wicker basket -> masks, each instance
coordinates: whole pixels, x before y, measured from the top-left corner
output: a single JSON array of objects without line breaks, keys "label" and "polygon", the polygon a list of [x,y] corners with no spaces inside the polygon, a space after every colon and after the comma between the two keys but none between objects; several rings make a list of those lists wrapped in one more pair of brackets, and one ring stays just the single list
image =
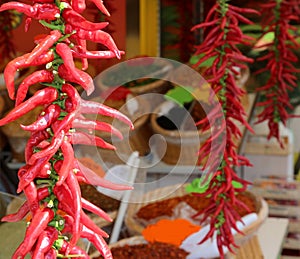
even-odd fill
[{"label": "wicker basket", "polygon": [[[254,236],[249,238],[237,249],[236,254],[228,253],[225,255],[225,259],[260,259],[264,258],[261,249],[257,236],[256,235]],[[131,246],[133,245],[144,244],[148,242],[142,237],[144,236],[134,236],[132,237],[123,239],[113,244],[109,245],[110,248],[117,247],[122,247],[127,245]],[[91,259],[100,257],[100,253],[97,251],[90,255]]]},{"label": "wicker basket", "polygon": [[[127,213],[125,219],[125,223],[127,228],[129,232],[132,236],[141,234],[145,226],[136,218],[136,214],[139,210],[141,208],[147,204],[155,201],[159,201],[170,198],[181,196],[187,194],[185,190],[185,185],[173,185],[162,188],[157,189],[153,191],[147,192],[141,199],[141,203],[131,204],[128,206]],[[250,196],[254,199],[256,203],[256,207],[258,215],[258,220],[244,229],[244,233],[247,235],[253,234],[263,222],[266,218],[268,214],[268,208],[267,204],[264,200],[250,192],[245,193]],[[237,240],[241,238],[240,242],[245,237],[237,235]]]},{"label": "wicker basket", "polygon": [[166,150],[162,149],[159,143],[156,143],[156,152],[163,162],[173,165],[189,165],[193,166],[198,164],[198,152],[201,145],[204,141],[210,134],[203,133],[199,130],[167,130],[163,128],[157,123],[157,118],[163,113],[161,112],[168,103],[169,102],[164,102],[159,106],[155,109],[150,118],[151,126],[154,133],[162,136],[166,143]]},{"label": "wicker basket", "polygon": [[[147,244],[147,241],[141,236],[132,236],[134,237],[127,238],[120,240],[117,242],[110,245],[109,244],[109,248],[119,247],[128,246],[128,245],[130,246],[142,244]],[[93,253],[90,256],[91,259],[96,258],[98,258],[100,255],[101,254],[97,251]]]}]

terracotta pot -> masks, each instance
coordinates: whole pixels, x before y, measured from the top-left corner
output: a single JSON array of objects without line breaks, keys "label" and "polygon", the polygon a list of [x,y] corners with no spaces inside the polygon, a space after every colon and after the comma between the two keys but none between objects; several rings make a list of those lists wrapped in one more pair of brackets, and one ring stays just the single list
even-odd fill
[{"label": "terracotta pot", "polygon": [[[167,101],[158,106],[151,115],[150,121],[153,132],[162,136],[166,143],[166,149],[161,148],[161,144],[156,142],[155,148],[159,158],[164,162],[168,164],[177,165],[187,165],[194,166],[198,164],[198,157],[197,152],[199,151],[201,144],[209,135],[203,133],[195,127],[192,131],[191,129],[187,130],[182,129],[176,130],[169,130],[164,128],[158,124],[157,119],[160,116],[165,115],[168,111],[174,107],[174,103]],[[187,115],[189,121],[184,124],[190,124],[194,125],[194,121],[190,121],[191,117]]]}]

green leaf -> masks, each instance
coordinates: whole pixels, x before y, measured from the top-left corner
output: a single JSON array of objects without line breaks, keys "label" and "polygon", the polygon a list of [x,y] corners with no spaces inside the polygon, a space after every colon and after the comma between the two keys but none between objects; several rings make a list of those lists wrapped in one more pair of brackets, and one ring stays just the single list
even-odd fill
[{"label": "green leaf", "polygon": [[193,88],[189,87],[178,86],[170,90],[165,94],[165,98],[168,100],[174,101],[175,102],[179,105],[182,106],[186,103],[192,102],[194,98],[192,94]]},{"label": "green leaf", "polygon": [[[216,58],[216,56],[212,56],[214,57],[211,57],[206,60],[200,64],[199,65],[198,67],[208,67],[212,66],[213,63]],[[199,60],[201,58],[205,56],[205,54],[201,54],[199,55],[195,55],[190,58],[189,63],[193,65],[197,63]]]},{"label": "green leaf", "polygon": [[207,180],[204,184],[202,183],[203,179],[204,178],[195,178],[190,184],[186,186],[185,190],[189,193],[203,193],[207,190],[209,185],[209,181]]},{"label": "green leaf", "polygon": [[232,183],[232,184],[235,189],[239,189],[243,187],[243,184],[239,182],[233,180]]}]

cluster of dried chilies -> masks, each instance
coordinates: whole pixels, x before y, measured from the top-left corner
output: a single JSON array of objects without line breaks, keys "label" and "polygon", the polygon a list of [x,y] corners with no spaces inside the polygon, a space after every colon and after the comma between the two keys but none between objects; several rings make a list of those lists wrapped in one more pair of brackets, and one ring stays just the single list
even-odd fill
[{"label": "cluster of dried chilies", "polygon": [[[89,96],[94,90],[93,79],[84,71],[88,66],[87,58],[119,58],[123,52],[118,49],[110,35],[101,30],[107,26],[108,22],[93,23],[86,20],[81,14],[85,9],[85,1],[62,1],[36,0],[31,5],[18,2],[9,2],[2,5],[0,11],[14,9],[26,15],[26,31],[30,25],[32,19],[37,19],[49,33],[36,38],[36,46],[31,52],[16,58],[9,62],[4,71],[4,76],[8,92],[10,98],[16,101],[15,106],[4,118],[0,119],[0,126],[15,120],[40,105],[44,109],[32,125],[21,125],[23,129],[29,131],[31,135],[27,143],[25,153],[26,164],[18,170],[19,181],[18,192],[23,191],[27,199],[17,213],[3,217],[2,221],[12,222],[21,220],[28,214],[29,222],[24,239],[11,258],[24,258],[28,253],[33,258],[65,258],[72,257],[89,258],[85,251],[77,246],[79,238],[87,238],[100,251],[104,258],[111,258],[111,254],[104,239],[108,235],[96,225],[85,213],[84,209],[96,214],[107,220],[111,220],[109,216],[99,208],[81,197],[79,182],[88,183],[114,189],[128,189],[128,187],[115,185],[100,178],[76,159],[74,155],[73,144],[93,145],[104,148],[115,149],[112,145],[93,134],[94,130],[106,131],[121,137],[121,133],[109,124],[99,121],[86,119],[84,114],[99,114],[119,119],[133,128],[131,121],[118,111],[98,103],[82,99],[74,85],[80,85]],[[14,79],[16,71],[31,66],[44,67],[32,73],[15,89]],[[109,50],[101,51],[90,51],[86,49],[86,40],[103,44]],[[28,88],[37,83],[43,84],[44,88],[38,91],[31,97],[27,98]],[[110,15],[100,0],[91,1],[105,14]],[[75,67],[74,58],[82,59],[83,71]]]},{"label": "cluster of dried chilies", "polygon": [[[211,114],[208,114],[207,118],[201,121],[205,129],[213,126],[219,125],[214,134],[204,142],[200,149],[199,156],[200,160],[205,159],[211,152],[214,154],[220,154],[220,150],[224,150],[220,157],[216,157],[215,160],[218,165],[216,171],[208,172],[211,174],[209,185],[206,191],[200,194],[194,194],[200,196],[209,197],[211,201],[210,205],[204,211],[200,211],[204,216],[204,220],[209,219],[210,225],[210,230],[201,243],[217,234],[217,244],[222,259],[224,256],[224,249],[225,247],[231,251],[235,245],[232,229],[239,231],[236,226],[236,221],[240,220],[240,217],[233,207],[238,206],[246,206],[236,198],[236,194],[247,189],[248,182],[240,178],[235,171],[234,166],[249,165],[249,161],[244,157],[237,153],[237,140],[241,137],[242,133],[238,127],[237,122],[241,123],[252,131],[245,118],[245,111],[241,102],[241,98],[245,91],[236,84],[235,78],[246,65],[246,62],[251,62],[252,60],[243,55],[237,46],[239,44],[250,44],[248,37],[243,34],[239,26],[240,22],[251,23],[243,14],[257,14],[256,10],[248,9],[243,9],[229,4],[227,0],[217,0],[215,4],[207,15],[205,22],[195,26],[194,29],[203,29],[204,39],[202,43],[196,47],[196,55],[206,53],[199,61],[196,66],[208,59],[213,59],[213,64],[205,70],[203,75],[210,84],[214,92],[219,99],[222,107],[222,113],[217,113],[212,110]],[[220,138],[220,145],[213,145],[213,141],[223,134],[226,139]],[[234,181],[239,184],[238,188],[231,183]],[[211,165],[206,165],[207,169],[216,167]]]},{"label": "cluster of dried chilies", "polygon": [[[245,190],[250,183],[240,178],[235,171],[236,166],[251,165],[246,158],[238,154],[236,142],[242,135],[238,127],[239,122],[253,132],[245,118],[245,111],[240,100],[244,92],[237,85],[234,78],[236,74],[244,68],[248,63],[254,61],[242,54],[239,47],[244,44],[253,46],[253,40],[241,31],[240,23],[249,24],[254,23],[245,17],[251,15],[257,16],[261,14],[256,10],[236,7],[227,0],[217,0],[215,5],[209,11],[204,22],[194,27],[194,29],[203,29],[204,39],[202,43],[196,47],[196,55],[206,53],[199,60],[196,66],[208,59],[213,59],[213,64],[204,72],[204,76],[210,84],[221,103],[225,120],[223,122],[223,115],[211,112],[215,115],[208,115],[210,125],[220,125],[216,134],[220,135],[226,131],[226,141],[220,141],[220,145],[211,145],[216,138],[215,134],[204,143],[199,152],[199,160],[205,159],[210,152],[218,153],[223,147],[226,152],[215,160],[222,159],[217,171],[211,173],[211,177],[208,188],[204,193],[195,195],[211,197],[211,205],[205,210],[198,213],[204,213],[205,219],[209,218],[211,229],[202,242],[210,238],[217,232],[217,242],[221,257],[224,258],[224,247],[233,252],[233,249],[236,245],[231,230],[236,228],[236,222],[240,219],[233,206],[246,206],[236,198],[236,194]],[[295,27],[290,24],[294,21],[299,21],[299,1],[281,1],[271,0],[261,5],[262,21],[264,33],[274,32],[275,39],[264,46],[268,50],[267,54],[256,61],[267,61],[267,66],[258,72],[270,71],[268,83],[257,89],[266,98],[257,105],[263,108],[258,116],[257,124],[267,120],[270,129],[269,138],[274,137],[280,142],[279,127],[280,122],[285,123],[290,116],[287,111],[290,106],[288,92],[296,86],[296,69],[293,64],[298,60],[293,51],[298,44],[295,39]],[[208,127],[208,118],[199,123],[202,123]]]}]

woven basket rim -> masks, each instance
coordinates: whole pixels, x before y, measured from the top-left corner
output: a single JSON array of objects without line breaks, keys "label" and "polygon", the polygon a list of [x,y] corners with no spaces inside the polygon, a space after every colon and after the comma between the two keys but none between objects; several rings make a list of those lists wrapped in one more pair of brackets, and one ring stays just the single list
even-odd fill
[{"label": "woven basket rim", "polygon": [[[142,200],[149,200],[149,197],[151,197],[151,200],[155,200],[156,197],[164,197],[156,200],[158,201],[178,196],[182,196],[186,194],[185,189],[186,184],[173,185],[161,188],[156,189],[147,193],[143,196]],[[250,191],[246,191],[245,194],[252,196],[255,200],[257,211],[258,219],[253,223],[245,228],[244,227],[243,233],[247,235],[252,233],[257,230],[257,229],[264,221],[267,217],[268,213],[268,206],[266,202],[262,197],[256,195]],[[139,209],[153,201],[148,201],[149,202],[130,204],[128,207],[126,216],[124,221],[129,231],[134,235],[140,235],[145,227],[137,221],[135,215]],[[238,238],[242,238],[242,236],[236,235]]]}]

